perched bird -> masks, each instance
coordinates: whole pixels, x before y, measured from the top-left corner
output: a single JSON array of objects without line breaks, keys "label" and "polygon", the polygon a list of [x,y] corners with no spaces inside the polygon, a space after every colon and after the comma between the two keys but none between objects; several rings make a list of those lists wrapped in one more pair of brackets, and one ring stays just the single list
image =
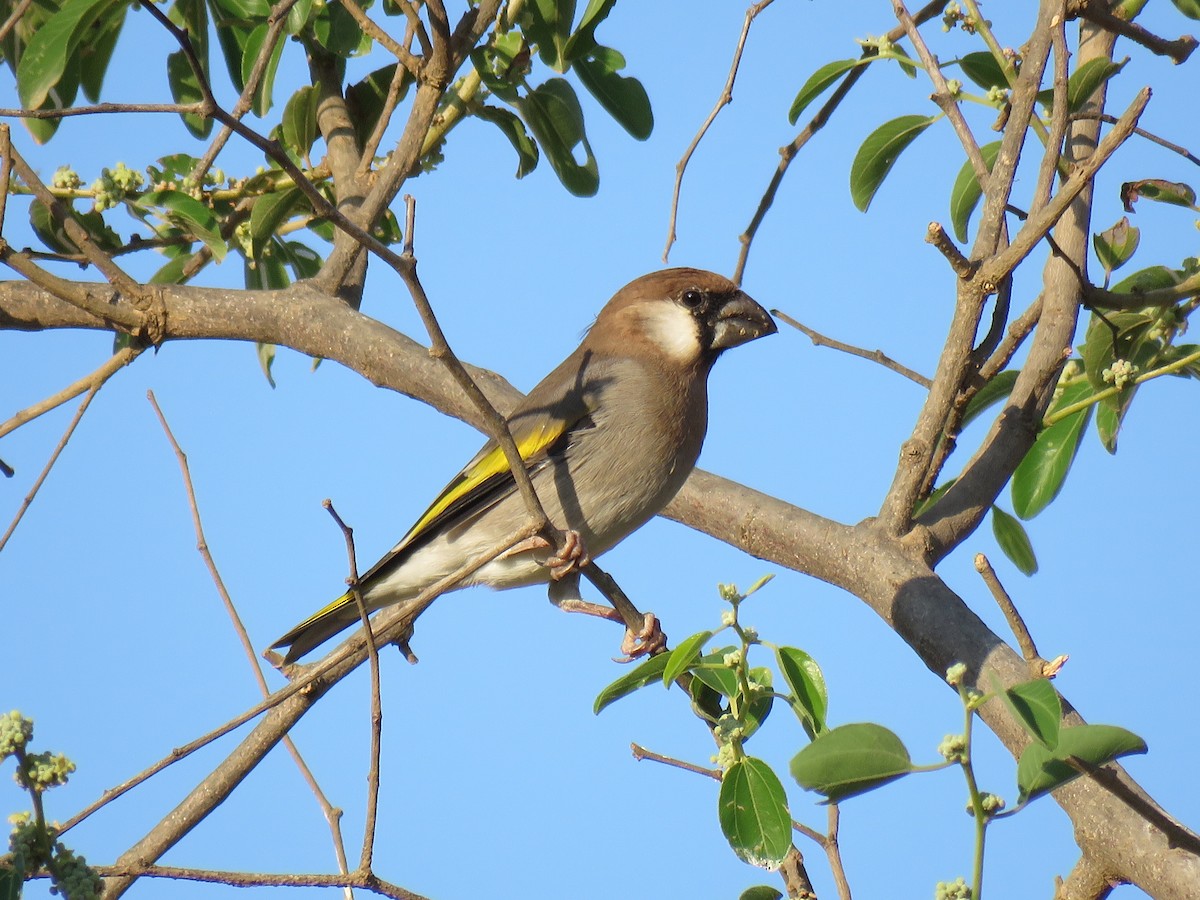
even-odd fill
[{"label": "perched bird", "polygon": [[[531,538],[479,569],[463,583],[506,588],[551,581],[551,600],[571,607],[554,583],[573,572],[577,599],[578,568],[591,556],[605,552],[656,514],[673,498],[697,462],[707,427],[707,378],[714,361],[725,350],[777,331],[769,314],[727,278],[700,269],[673,268],[646,275],[623,287],[601,311],[578,348],[538,384],[508,417],[511,433],[550,521],[567,532],[567,548],[556,551],[542,538]],[[510,468],[497,443],[491,439],[439,495],[398,544],[360,578],[359,589],[369,611],[410,600],[517,529],[528,517]],[[348,592],[295,627],[271,646],[288,648],[284,662],[293,662],[359,619],[357,604]]]}]

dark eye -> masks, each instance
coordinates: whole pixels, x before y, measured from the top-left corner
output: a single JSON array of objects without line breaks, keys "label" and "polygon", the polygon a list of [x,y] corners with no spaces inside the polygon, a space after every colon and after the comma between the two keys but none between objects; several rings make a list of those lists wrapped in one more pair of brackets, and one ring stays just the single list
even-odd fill
[{"label": "dark eye", "polygon": [[699,290],[691,289],[684,292],[681,299],[683,304],[690,309],[697,309],[703,302],[704,298],[702,293]]}]

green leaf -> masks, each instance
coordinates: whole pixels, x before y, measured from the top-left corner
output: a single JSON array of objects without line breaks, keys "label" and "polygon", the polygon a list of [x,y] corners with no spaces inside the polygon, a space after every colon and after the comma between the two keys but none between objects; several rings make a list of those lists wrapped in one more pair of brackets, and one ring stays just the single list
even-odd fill
[{"label": "green leaf", "polygon": [[1193,19],[1200,20],[1200,0],[1172,0],[1172,2],[1181,13],[1186,16]]},{"label": "green leaf", "polygon": [[123,9],[118,13],[116,7],[125,7],[127,0],[66,0],[54,15],[33,33],[21,56],[16,68],[18,94],[24,107],[34,109],[41,108],[66,71],[68,62],[82,42],[90,38],[98,22],[104,17],[116,14],[123,15]]},{"label": "green leaf", "polygon": [[1081,65],[1068,78],[1068,111],[1072,113],[1077,112],[1087,103],[1098,88],[1122,69],[1128,60],[1118,63],[1106,58],[1094,58]]},{"label": "green leaf", "polygon": [[1059,745],[1062,714],[1061,700],[1048,679],[1040,678],[1019,684],[1005,690],[1001,695],[1006,705],[1030,736],[1048,749],[1053,751]]},{"label": "green leaf", "polygon": [[288,241],[280,243],[286,262],[292,269],[296,280],[315,277],[319,271],[322,264],[322,257],[310,247],[298,241]]},{"label": "green leaf", "polygon": [[862,144],[852,164],[850,178],[852,199],[858,209],[863,212],[867,211],[873,198],[894,165],[901,152],[937,118],[918,115],[906,115],[885,123],[870,134]]},{"label": "green leaf", "polygon": [[516,176],[519,180],[535,169],[539,159],[537,146],[530,137],[519,117],[508,110],[492,106],[480,105],[474,109],[474,115],[497,126],[509,141],[518,155],[518,165]]},{"label": "green leaf", "polygon": [[184,269],[196,256],[192,253],[185,253],[177,256],[169,261],[151,276],[148,283],[159,284],[179,284],[184,283]]},{"label": "green leaf", "polygon": [[1038,563],[1029,538],[1020,521],[997,506],[992,505],[992,523],[994,535],[1001,549],[1005,554],[1023,574],[1030,576],[1038,572]]},{"label": "green leaf", "polygon": [[[756,695],[745,711],[744,719],[745,723],[744,741],[754,734],[769,716],[773,708],[774,700],[773,693],[768,692]],[[771,669],[764,667],[752,667],[748,673],[748,679],[752,688],[758,686],[769,689],[773,687]]]},{"label": "green leaf", "polygon": [[[372,72],[360,81],[349,86],[346,91],[346,100],[350,110],[360,145],[364,144],[375,128],[384,109],[386,98],[398,65],[394,63]],[[413,78],[402,69],[401,83],[398,93],[398,99],[403,99]]]},{"label": "green leaf", "polygon": [[958,61],[963,74],[974,83],[985,90],[995,87],[1008,88],[1009,84],[1005,75],[1003,68],[991,53],[986,51],[980,51],[967,54]]},{"label": "green leaf", "polygon": [[[169,54],[167,58],[167,73],[169,85],[174,102],[178,104],[193,104],[203,100],[203,95],[199,80],[197,79],[184,51],[180,50]],[[212,131],[213,119],[192,113],[184,113],[180,115],[186,127],[193,136],[204,139]]]},{"label": "green leaf", "polygon": [[914,505],[912,517],[916,519],[928,513],[949,490],[957,480],[956,478],[951,478],[936,488],[928,495]]},{"label": "green leaf", "polygon": [[[539,86],[518,102],[518,108],[536,138],[563,186],[572,194],[578,196],[594,196],[599,184],[598,167],[584,131],[582,112],[574,90],[568,82],[559,78],[554,78]],[[584,152],[584,162],[580,164],[573,154],[578,145]]]},{"label": "green leaf", "polygon": [[1123,184],[1120,191],[1120,196],[1126,212],[1134,212],[1133,205],[1139,198],[1144,198],[1158,202],[1184,207],[1199,211],[1196,206],[1196,192],[1185,183],[1167,181],[1162,179],[1144,179]]},{"label": "green leaf", "polygon": [[366,53],[370,48],[371,40],[362,30],[353,17],[341,3],[333,2],[318,6],[318,12],[312,21],[313,32],[320,44],[334,56],[342,59]]},{"label": "green leaf", "polygon": [[589,0],[579,24],[567,42],[563,54],[566,59],[572,61],[579,57],[587,55],[596,44],[594,33],[598,25],[608,16],[617,0]]},{"label": "green leaf", "polygon": [[739,693],[740,688],[735,672],[723,663],[725,656],[735,649],[732,647],[724,647],[700,658],[699,664],[695,665],[692,670],[693,675],[709,687],[726,697],[732,697]]},{"label": "green leaf", "polygon": [[962,427],[974,420],[993,405],[1007,398],[1010,394],[1019,374],[1019,370],[1006,370],[997,374],[975,394],[969,402],[963,416]]},{"label": "green leaf", "polygon": [[1099,766],[1123,756],[1148,751],[1145,742],[1135,734],[1117,726],[1088,724],[1061,729],[1058,747],[1053,752],[1038,743],[1030,743],[1022,753],[1018,763],[1017,778],[1020,800],[1024,802],[1043,795],[1083,774],[1066,760],[1071,758],[1081,761],[1087,766]]},{"label": "green leaf", "polygon": [[[983,192],[975,173],[971,160],[967,160],[959,171],[952,189],[950,201],[951,222],[955,235],[960,242],[966,242],[968,238],[968,229],[970,217],[978,204]],[[980,147],[981,154],[990,172],[994,166],[1001,144],[998,140]]]},{"label": "green leaf", "polygon": [[308,23],[311,15],[314,0],[298,0],[289,11],[285,28],[289,34],[294,36],[300,34]]},{"label": "green leaf", "polygon": [[1111,288],[1113,293],[1139,293],[1176,286],[1183,280],[1182,274],[1163,266],[1151,266],[1133,273]]},{"label": "green leaf", "polygon": [[217,19],[214,14],[214,22],[218,39],[226,65],[227,71],[236,91],[240,94],[245,87],[242,71],[244,48],[249,35],[249,28],[231,24],[226,20]]},{"label": "green leaf", "polygon": [[791,819],[783,785],[768,764],[754,757],[746,757],[732,764],[724,774],[719,792],[718,813],[722,830],[735,854],[749,864],[772,869],[781,863],[791,847]]},{"label": "green leaf", "polygon": [[297,156],[306,160],[317,135],[317,108],[318,96],[316,88],[311,85],[307,85],[300,88],[288,101],[285,107],[281,124],[283,140],[288,149]]},{"label": "green leaf", "polygon": [[780,891],[773,887],[766,885],[757,885],[746,889],[739,897],[739,900],[781,900],[784,896]]},{"label": "green leaf", "polygon": [[1093,246],[1104,269],[1109,274],[1122,266],[1132,257],[1140,242],[1140,230],[1130,224],[1128,216],[1123,216],[1121,220],[1106,230],[1093,235]]},{"label": "green leaf", "polygon": [[791,763],[791,773],[801,787],[823,794],[830,803],[871,790],[913,771],[913,766],[908,752],[900,738],[883,726],[871,723],[860,723],[840,726],[822,734],[795,756]]},{"label": "green leaf", "polygon": [[[1014,472],[1011,491],[1014,510],[1020,518],[1028,520],[1040,513],[1057,495],[1073,462],[1083,432],[1090,418],[1092,407],[1089,406],[1043,429],[1032,446]],[[1061,408],[1083,400],[1093,394],[1090,382],[1082,381],[1065,389],[1055,407]]]},{"label": "green leaf", "polygon": [[653,115],[649,99],[644,87],[637,79],[617,74],[625,66],[625,59],[618,51],[597,45],[590,55],[574,61],[574,69],[585,87],[618,124],[637,140],[646,140],[651,135],[653,128]]},{"label": "green leaf", "polygon": [[271,388],[275,389],[276,385],[271,372],[276,353],[276,348],[274,344],[262,342],[256,342],[256,350],[258,359],[263,372]]},{"label": "green leaf", "polygon": [[661,680],[662,673],[669,661],[669,654],[661,653],[651,657],[604,688],[599,694],[594,702],[593,712],[597,714],[613,702],[647,685]]},{"label": "green leaf", "polygon": [[569,66],[565,53],[571,31],[575,8],[575,0],[530,0],[524,7],[526,15],[522,21],[523,29],[532,43],[537,45],[540,58],[544,63],[560,73],[565,72]]},{"label": "green leaf", "polygon": [[846,59],[833,61],[822,66],[811,75],[800,89],[789,110],[788,117],[789,123],[794,125],[805,109],[830,86],[852,69],[869,62],[877,56],[864,59]]},{"label": "green leaf", "polygon": [[[272,105],[273,84],[284,42],[277,39],[271,52],[253,101],[253,110],[260,118],[266,115]],[[265,23],[255,28],[249,35],[245,44],[242,59],[242,74],[243,84],[247,83],[267,39],[269,26]]]},{"label": "green leaf", "polygon": [[99,102],[104,78],[114,50],[125,20],[128,7],[122,2],[114,14],[110,14],[95,24],[85,39],[81,40],[77,49],[80,83],[86,97],[94,103]]},{"label": "green leaf", "polygon": [[21,900],[23,885],[23,872],[6,864],[0,864],[0,900]]},{"label": "green leaf", "polygon": [[663,673],[663,685],[668,687],[699,658],[704,643],[712,637],[712,632],[707,630],[692,635],[683,641],[667,654],[668,662]]},{"label": "green leaf", "polygon": [[219,231],[219,224],[212,210],[207,206],[184,191],[173,190],[145,192],[133,202],[136,207],[160,216],[183,229],[205,243],[209,248],[215,260],[219,262],[226,256],[227,246]]},{"label": "green leaf", "polygon": [[811,738],[827,731],[826,716],[828,705],[828,695],[826,683],[819,666],[811,656],[802,650],[791,647],[777,647],[776,652],[776,662],[788,686],[805,715],[800,717],[803,726]]},{"label": "green leaf", "polygon": [[264,247],[275,235],[276,230],[285,222],[303,196],[299,188],[292,187],[274,193],[261,196],[255,201],[250,218],[250,232],[253,259],[261,259]]}]

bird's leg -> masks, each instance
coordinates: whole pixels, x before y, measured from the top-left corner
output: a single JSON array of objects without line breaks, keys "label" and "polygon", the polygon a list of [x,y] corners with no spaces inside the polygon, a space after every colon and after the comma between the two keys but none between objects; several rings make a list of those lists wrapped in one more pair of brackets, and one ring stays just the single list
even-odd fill
[{"label": "bird's leg", "polygon": [[[549,583],[549,599],[554,605],[567,612],[581,613],[625,624],[617,610],[605,605],[582,600],[579,588],[579,573],[575,572]],[[636,631],[626,624],[626,632],[621,644],[621,651],[625,656],[614,661],[628,662],[654,652],[666,644],[666,637],[656,616],[652,613],[645,613],[641,628]]]},{"label": "bird's leg", "polygon": [[577,581],[578,571],[590,561],[581,536],[577,531],[567,529],[562,532],[563,544],[561,548],[554,550],[553,544],[541,535],[535,535],[516,544],[500,556],[501,559],[532,550],[550,549],[555,551],[545,560],[545,565],[550,568],[552,581],[559,581],[574,573]]}]

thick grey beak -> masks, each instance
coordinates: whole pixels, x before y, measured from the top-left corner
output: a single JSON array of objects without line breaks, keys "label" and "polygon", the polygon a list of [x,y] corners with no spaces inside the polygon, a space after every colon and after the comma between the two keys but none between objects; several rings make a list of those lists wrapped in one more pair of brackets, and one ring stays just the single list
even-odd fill
[{"label": "thick grey beak", "polygon": [[718,351],[731,348],[761,337],[776,333],[778,328],[766,309],[743,293],[737,292],[716,311],[711,348]]}]

